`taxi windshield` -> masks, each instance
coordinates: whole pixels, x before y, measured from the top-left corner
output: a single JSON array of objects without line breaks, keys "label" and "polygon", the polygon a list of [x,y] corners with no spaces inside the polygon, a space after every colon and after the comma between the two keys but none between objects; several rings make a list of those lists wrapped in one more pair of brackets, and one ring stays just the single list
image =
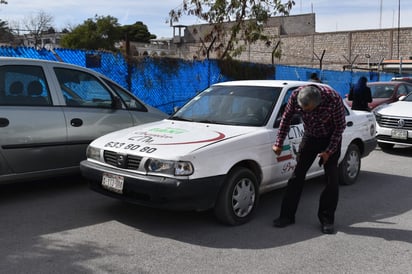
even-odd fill
[{"label": "taxi windshield", "polygon": [[173,115],[169,119],[197,122],[231,125],[252,126],[262,126],[266,124],[279,97],[282,88],[276,87],[248,86],[220,86],[219,85],[208,88],[192,99]]}]

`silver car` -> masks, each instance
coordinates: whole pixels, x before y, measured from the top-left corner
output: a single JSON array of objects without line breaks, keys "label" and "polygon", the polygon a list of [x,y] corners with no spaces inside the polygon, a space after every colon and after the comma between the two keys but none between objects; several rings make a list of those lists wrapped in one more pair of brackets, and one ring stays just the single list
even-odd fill
[{"label": "silver car", "polygon": [[28,180],[79,172],[79,162],[86,158],[86,148],[92,140],[104,134],[124,128],[167,118],[167,114],[145,104],[119,85],[102,75],[89,69],[65,63],[41,60],[0,57],[0,184],[24,180]]}]

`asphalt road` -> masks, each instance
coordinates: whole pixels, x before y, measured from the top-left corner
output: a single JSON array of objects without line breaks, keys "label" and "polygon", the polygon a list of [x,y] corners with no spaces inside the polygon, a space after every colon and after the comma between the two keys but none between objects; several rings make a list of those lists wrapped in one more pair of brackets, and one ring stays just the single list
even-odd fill
[{"label": "asphalt road", "polygon": [[377,149],[362,162],[362,171],[356,185],[341,187],[339,204],[336,217],[336,235],[321,235],[316,216],[319,195],[322,188],[322,179],[311,180],[306,184],[299,208],[295,225],[281,229],[272,227],[272,220],[278,213],[283,189],[263,195],[255,218],[249,223],[236,227],[227,227],[216,222],[211,212],[171,212],[145,208],[121,202],[90,191],[84,181],[77,177],[10,185],[0,185],[0,273],[221,273],[408,273],[412,272],[412,148],[396,148],[390,153]]}]

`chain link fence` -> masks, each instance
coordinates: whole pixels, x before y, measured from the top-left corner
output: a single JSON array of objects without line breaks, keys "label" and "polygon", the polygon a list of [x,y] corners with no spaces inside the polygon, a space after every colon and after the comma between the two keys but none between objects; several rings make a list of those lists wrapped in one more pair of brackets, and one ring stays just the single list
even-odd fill
[{"label": "chain link fence", "polygon": [[[191,98],[210,85],[215,83],[229,80],[256,79],[256,74],[239,73],[239,65],[231,70],[237,70],[238,76],[230,74],[231,66],[227,66],[223,69],[221,63],[215,60],[191,61],[166,58],[146,58],[126,60],[122,54],[102,51],[78,50],[69,49],[39,50],[27,47],[2,47],[0,49],[0,56],[42,59],[69,63],[92,69],[101,73],[129,90],[148,104],[158,108],[167,113],[172,113],[175,107],[180,107]],[[311,73],[316,72],[321,80],[336,89],[343,97],[348,93],[350,86],[362,76],[366,76],[369,82],[382,81],[387,81],[396,75],[391,73],[373,72],[331,71],[311,68],[276,65],[275,67],[269,66],[262,76],[266,79],[299,80],[308,80]],[[250,69],[251,65],[244,62],[244,66]],[[252,70],[259,71],[253,67],[258,65],[253,63]]]}]

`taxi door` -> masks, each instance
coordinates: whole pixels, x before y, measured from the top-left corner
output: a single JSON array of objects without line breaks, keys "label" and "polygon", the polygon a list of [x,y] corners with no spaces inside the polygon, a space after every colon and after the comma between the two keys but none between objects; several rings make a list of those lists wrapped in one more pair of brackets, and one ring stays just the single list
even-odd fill
[{"label": "taxi door", "polygon": [[[275,160],[274,167],[272,171],[272,178],[274,178],[276,182],[284,182],[290,178],[296,166],[296,159],[299,146],[302,139],[303,133],[303,125],[302,120],[299,115],[295,115],[292,119],[289,132],[287,137],[284,141],[281,154],[277,155],[273,153]],[[289,98],[292,93],[297,87],[293,87],[288,90],[282,100],[281,106],[276,116],[276,121],[274,125],[274,133],[273,140],[276,140],[279,124],[280,126],[280,121]]]}]

